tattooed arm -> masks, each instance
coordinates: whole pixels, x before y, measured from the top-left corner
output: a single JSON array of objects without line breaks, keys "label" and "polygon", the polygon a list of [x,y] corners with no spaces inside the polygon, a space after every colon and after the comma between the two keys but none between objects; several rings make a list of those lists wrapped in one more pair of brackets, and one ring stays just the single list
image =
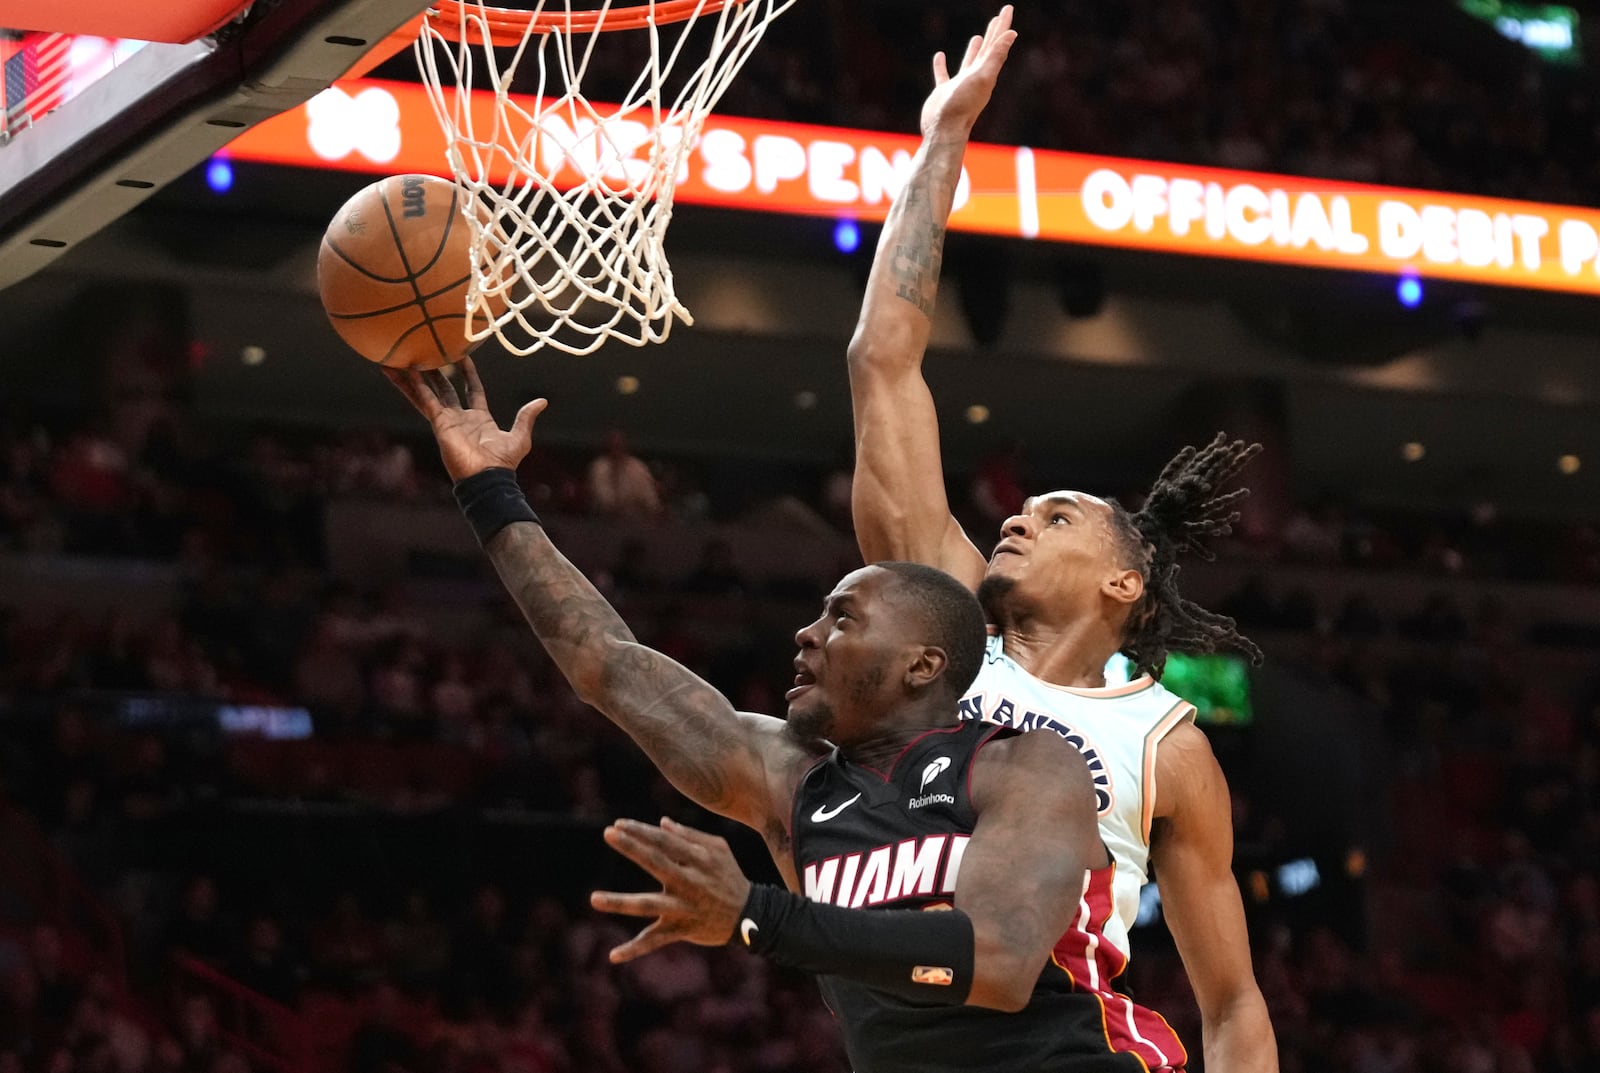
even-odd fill
[{"label": "tattooed arm", "polygon": [[978,818],[962,860],[953,904],[971,918],[974,932],[974,981],[969,1003],[1011,1011],[1025,1005],[1056,942],[1068,929],[1083,893],[1085,872],[1110,863],[1098,832],[1093,782],[1081,753],[1058,735],[1029,733],[989,741],[972,763],[970,797]]},{"label": "tattooed arm", "polygon": [[676,788],[700,805],[764,832],[774,811],[768,794],[763,742],[782,734],[777,720],[738,713],[724,696],[678,662],[637,642],[631,631],[599,592],[556,548],[541,525],[521,522],[507,527],[486,546],[489,558],[539,639],[582,700],[604,714],[638,744]]},{"label": "tattooed arm", "polygon": [[922,141],[906,185],[894,202],[878,244],[859,320],[848,354],[855,424],[856,462],[852,507],[859,543],[866,561],[912,560],[942,568],[974,588],[983,576],[985,560],[950,514],[944,484],[935,406],[921,372],[938,285],[946,227],[962,172],[962,161],[972,126],[988,99],[1014,38],[1009,4],[990,22],[984,37],[973,37],[957,75],[949,77],[942,52],[934,59],[935,88],[923,107]]},{"label": "tattooed arm", "polygon": [[[751,826],[772,840],[774,823],[784,822],[796,769],[807,753],[779,720],[736,712],[727,699],[679,663],[638,643],[623,620],[577,568],[558,551],[540,524],[520,521],[505,526],[487,542],[487,555],[538,637],[580,697],[628,733],[677,789],[702,806]],[[530,448],[533,422],[547,404],[541,398],[522,407],[509,430],[500,429],[488,409],[475,367],[469,360],[462,363],[468,401],[462,406],[452,385],[439,373],[384,371],[433,428],[448,473],[458,482],[492,468],[515,469]]]}]

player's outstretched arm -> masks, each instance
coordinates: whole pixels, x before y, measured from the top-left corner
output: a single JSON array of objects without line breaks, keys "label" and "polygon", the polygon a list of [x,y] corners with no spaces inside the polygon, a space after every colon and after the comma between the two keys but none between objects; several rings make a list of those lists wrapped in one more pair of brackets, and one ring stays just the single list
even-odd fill
[{"label": "player's outstretched arm", "polygon": [[627,732],[680,791],[706,808],[763,830],[774,813],[768,779],[770,754],[783,745],[780,721],[737,713],[725,697],[677,662],[638,643],[628,626],[581,572],[555,548],[517,488],[513,472],[530,448],[533,423],[547,405],[543,398],[524,405],[507,431],[500,428],[490,414],[476,369],[470,360],[462,363],[466,384],[465,406],[448,380],[439,373],[383,371],[431,425],[460,504],[500,576],[532,628],[579,696]]},{"label": "player's outstretched arm", "polygon": [[904,189],[895,200],[878,244],[858,323],[848,353],[857,442],[852,514],[865,561],[911,560],[942,568],[974,588],[983,577],[984,559],[951,515],[946,497],[935,406],[921,372],[939,280],[946,227],[961,175],[963,158],[972,127],[989,98],[1015,37],[1009,4],[989,23],[985,35],[973,38],[956,74],[950,76],[943,52],[934,58],[935,86],[922,111],[922,141]]},{"label": "player's outstretched arm", "polygon": [[1163,738],[1156,758],[1157,816],[1151,836],[1151,860],[1161,892],[1164,912],[1202,1014],[1202,1038],[1206,1068],[1253,1073],[1277,1073],[1277,1047],[1265,1001],[1254,977],[1247,928],[1241,897],[1232,870],[1233,838],[1231,804],[1225,778],[1201,729],[1185,723]]},{"label": "player's outstretched arm", "polygon": [[776,888],[752,884],[743,876],[723,840],[663,819],[660,828],[624,819],[606,830],[607,842],[661,881],[662,890],[642,893],[594,892],[590,903],[600,911],[655,918],[638,936],[611,951],[613,962],[629,961],[677,940],[717,946],[735,939],[790,968],[853,979],[916,1001],[1017,1011],[1026,1005],[1054,943],[1068,927],[1081,894],[1085,869],[1106,863],[1095,820],[1091,779],[1080,754],[1055,734],[1031,734],[990,743],[973,770],[972,801],[980,816],[963,857],[953,912],[851,909],[816,902]]}]

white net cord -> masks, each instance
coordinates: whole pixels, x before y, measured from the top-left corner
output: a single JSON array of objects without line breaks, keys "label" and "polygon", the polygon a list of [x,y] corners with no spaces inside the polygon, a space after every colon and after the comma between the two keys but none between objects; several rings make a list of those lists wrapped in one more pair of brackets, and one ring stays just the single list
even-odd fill
[{"label": "white net cord", "polygon": [[[420,71],[447,140],[449,160],[473,234],[467,334],[475,341],[495,336],[513,353],[525,355],[548,346],[575,355],[591,353],[612,338],[636,346],[665,341],[675,320],[694,321],[677,297],[664,244],[675,192],[707,116],[761,39],[767,25],[796,0],[731,0],[718,10],[712,0],[701,0],[682,23],[623,30],[584,29],[581,20],[618,18],[610,0],[591,10],[572,11],[572,0],[541,0],[527,11],[530,28],[506,55],[487,47],[494,11],[479,0],[465,0],[459,26],[442,27],[430,16],[415,47]],[[582,84],[598,49],[620,48],[618,37],[648,38],[649,59],[615,108],[592,105]],[[510,92],[519,68],[531,56],[538,76],[525,95]],[[473,105],[474,86],[492,91],[493,102]],[[542,33],[532,27],[540,16],[557,27]],[[696,65],[672,78],[680,58]],[[562,170],[577,184],[557,189]]]}]

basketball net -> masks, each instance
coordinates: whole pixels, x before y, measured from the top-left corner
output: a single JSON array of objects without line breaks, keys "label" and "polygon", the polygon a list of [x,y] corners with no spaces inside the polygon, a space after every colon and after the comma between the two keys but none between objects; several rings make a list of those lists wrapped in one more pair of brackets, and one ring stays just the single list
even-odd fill
[{"label": "basketball net", "polygon": [[[677,297],[663,241],[672,216],[673,194],[706,118],[773,20],[796,0],[600,0],[573,9],[574,0],[540,0],[526,12],[487,8],[481,0],[439,0],[415,45],[419,69],[447,139],[449,162],[466,207],[482,201],[490,213],[463,212],[473,232],[467,333],[475,342],[495,335],[513,353],[525,355],[548,346],[573,354],[589,354],[613,337],[636,347],[666,340],[675,319],[691,325],[693,318]],[[593,104],[584,96],[583,81],[599,51],[598,71],[614,66],[624,40],[599,41],[612,32],[648,43],[648,60],[615,107]],[[493,91],[492,107],[472,104],[474,88]]]}]

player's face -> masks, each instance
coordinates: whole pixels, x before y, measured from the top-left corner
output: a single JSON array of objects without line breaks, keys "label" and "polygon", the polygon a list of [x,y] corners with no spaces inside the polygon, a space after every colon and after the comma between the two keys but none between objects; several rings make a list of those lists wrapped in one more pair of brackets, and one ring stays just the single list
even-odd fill
[{"label": "player's face", "polygon": [[879,717],[900,698],[905,671],[920,646],[911,643],[902,624],[906,616],[894,614],[894,575],[873,566],[848,574],[827,597],[820,618],[798,632],[795,683],[786,696],[789,722],[802,737],[848,744],[869,733]]},{"label": "player's face", "polygon": [[1027,499],[1020,513],[1003,522],[1000,541],[993,549],[980,593],[991,616],[1004,619],[1003,609],[1014,601],[1063,613],[1091,606],[1105,581],[1120,571],[1111,505],[1095,496],[1074,491],[1056,491]]}]

